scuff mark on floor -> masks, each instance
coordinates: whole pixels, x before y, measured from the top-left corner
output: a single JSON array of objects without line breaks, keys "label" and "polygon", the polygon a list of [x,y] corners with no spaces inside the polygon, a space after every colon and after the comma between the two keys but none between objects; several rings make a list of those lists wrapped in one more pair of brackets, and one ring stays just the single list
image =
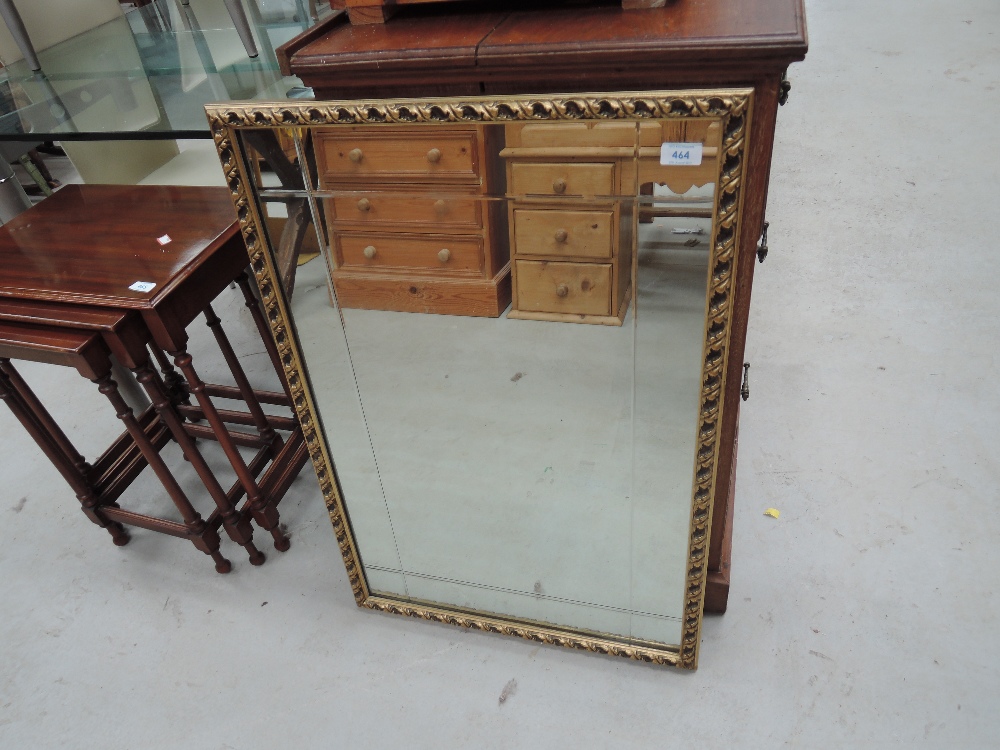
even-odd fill
[{"label": "scuff mark on floor", "polygon": [[512,678],[504,687],[501,692],[498,701],[498,705],[502,705],[512,696],[516,693],[517,687],[517,680]]}]

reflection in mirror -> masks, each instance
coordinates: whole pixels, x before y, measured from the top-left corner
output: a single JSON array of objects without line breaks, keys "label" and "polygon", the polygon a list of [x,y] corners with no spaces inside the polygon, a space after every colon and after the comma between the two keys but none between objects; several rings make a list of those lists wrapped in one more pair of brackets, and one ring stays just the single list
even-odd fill
[{"label": "reflection in mirror", "polygon": [[[460,611],[470,611],[633,643],[675,646],[681,644],[705,333],[707,285],[712,247],[721,137],[720,120],[706,117],[682,120],[347,126],[244,130],[241,145],[287,298],[369,590],[378,597]],[[307,234],[318,246],[306,253]]]},{"label": "reflection in mirror", "polygon": [[[336,11],[316,0],[264,0],[242,3],[259,55],[250,59],[227,7],[233,0],[141,0],[122,4],[136,7],[122,16],[111,1],[89,4],[63,3],[67,13],[34,39],[42,71],[32,71],[25,61],[9,62],[0,69],[0,117],[0,134],[34,134],[41,140],[63,137],[69,141],[95,134],[115,135],[144,133],[151,137],[200,138],[208,134],[203,108],[208,102],[241,99],[277,99],[298,96],[307,91],[297,77],[282,75],[276,49]],[[75,28],[71,37],[52,45],[53,33]],[[4,48],[11,49],[14,43],[9,37]]]},{"label": "reflection in mirror", "polygon": [[[319,254],[324,230],[322,214],[316,207],[313,195],[315,183],[311,183],[309,175],[314,173],[313,154],[308,132],[304,134],[289,128],[260,128],[243,134],[244,152],[248,175],[262,202],[262,218],[266,225],[278,275],[284,289],[289,295],[295,284],[295,276],[298,266]],[[319,230],[313,222],[313,216],[319,216]]]}]

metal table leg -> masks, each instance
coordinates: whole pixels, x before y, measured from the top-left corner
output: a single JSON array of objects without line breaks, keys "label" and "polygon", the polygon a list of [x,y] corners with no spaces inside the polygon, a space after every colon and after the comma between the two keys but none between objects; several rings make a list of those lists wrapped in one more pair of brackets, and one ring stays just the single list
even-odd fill
[{"label": "metal table leg", "polygon": [[0,13],[24,58],[31,70],[36,71],[41,69],[35,51],[24,26],[21,16],[11,0],[0,0]]},{"label": "metal table leg", "polygon": [[238,32],[249,57],[254,58],[258,56],[258,52],[241,0],[224,0],[225,4],[236,29]]}]

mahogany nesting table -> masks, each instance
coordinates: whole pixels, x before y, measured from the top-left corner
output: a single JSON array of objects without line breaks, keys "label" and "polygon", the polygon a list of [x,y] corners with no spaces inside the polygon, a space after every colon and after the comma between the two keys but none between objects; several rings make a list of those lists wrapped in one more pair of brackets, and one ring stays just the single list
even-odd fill
[{"label": "mahogany nesting table", "polygon": [[[245,272],[248,259],[226,188],[70,185],[0,228],[0,372],[0,394],[78,494],[89,517],[110,530],[117,545],[127,541],[122,522],[186,538],[215,559],[218,572],[228,572],[229,564],[218,552],[218,527],[246,549],[253,564],[261,564],[265,557],[253,546],[251,518],[272,534],[276,549],[286,550],[290,543],[280,528],[277,504],[309,457],[296,419],[265,414],[260,403],[292,406],[275,347]],[[70,365],[101,385],[129,430],[92,466],[84,461],[10,364],[10,357]],[[285,391],[280,393],[253,390],[210,303],[231,283],[237,282]],[[184,525],[119,509],[115,501],[146,464],[151,464],[184,518]],[[203,312],[236,383],[236,387],[207,384],[200,379],[189,353],[187,327]],[[217,508],[206,521],[202,521],[155,454],[172,438],[198,473]],[[117,390],[103,363],[112,356],[134,372],[153,404],[131,424],[131,409],[110,393]],[[195,438],[218,440],[239,479],[226,493],[195,446]],[[212,398],[242,400],[247,412],[218,408]],[[239,452],[240,445],[258,449],[249,463]],[[257,432],[231,430],[226,423],[252,426]],[[175,372],[164,352],[169,353],[184,377]],[[150,350],[163,374],[150,367]],[[237,506],[245,494],[248,500],[241,510]],[[290,432],[286,440],[277,431]]]},{"label": "mahogany nesting table", "polygon": [[[75,492],[87,517],[111,533],[114,543],[120,547],[130,540],[122,521],[140,525],[192,541],[198,549],[211,556],[219,572],[228,572],[232,564],[221,555],[218,528],[204,520],[188,499],[159,454],[169,435],[163,423],[151,420],[152,412],[148,410],[138,418],[122,396],[111,375],[112,367],[111,355],[100,334],[37,326],[0,323],[0,396]],[[74,367],[83,376],[97,384],[127,429],[98,462],[99,471],[86,462],[14,368],[11,358]],[[120,494],[146,465],[151,466],[183,517],[183,524],[123,510],[116,501]],[[245,542],[252,559],[261,555],[250,539]]]}]

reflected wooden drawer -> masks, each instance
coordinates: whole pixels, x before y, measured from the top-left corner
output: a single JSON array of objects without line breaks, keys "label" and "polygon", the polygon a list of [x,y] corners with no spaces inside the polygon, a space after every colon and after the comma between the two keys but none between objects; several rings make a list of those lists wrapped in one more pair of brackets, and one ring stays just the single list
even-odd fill
[{"label": "reflected wooden drawer", "polygon": [[506,125],[507,146],[538,149],[553,148],[564,149],[569,147],[588,148],[612,148],[633,147],[640,138],[643,145],[658,146],[661,141],[660,135],[661,127],[658,123],[614,122],[557,122],[548,121],[535,123],[519,123]]},{"label": "reflected wooden drawer", "polygon": [[614,215],[612,211],[582,211],[517,209],[513,211],[514,221],[514,240],[518,255],[530,255],[605,258],[612,258]]},{"label": "reflected wooden drawer", "polygon": [[611,315],[611,297],[612,265],[606,264],[554,262],[517,260],[515,269],[517,304],[516,309],[524,311],[589,315]]},{"label": "reflected wooden drawer", "polygon": [[457,273],[471,273],[479,275],[483,267],[483,248],[481,239],[412,234],[357,234],[342,232],[337,235],[339,267],[345,269],[365,268],[387,270],[396,268]]},{"label": "reflected wooden drawer", "polygon": [[321,184],[326,185],[350,179],[364,178],[395,182],[406,181],[456,181],[461,182],[478,181],[479,166],[476,154],[475,131],[417,134],[412,131],[404,136],[386,134],[322,133],[317,135],[317,143],[321,153]]},{"label": "reflected wooden drawer", "polygon": [[515,163],[510,166],[510,181],[509,192],[516,195],[579,196],[604,196],[613,194],[614,178],[614,164],[540,163]]},{"label": "reflected wooden drawer", "polygon": [[336,222],[392,225],[403,224],[424,224],[445,227],[480,228],[483,224],[479,201],[472,197],[456,197],[436,198],[432,196],[408,195],[396,195],[386,192],[365,195],[341,196],[327,200],[331,219]]}]

